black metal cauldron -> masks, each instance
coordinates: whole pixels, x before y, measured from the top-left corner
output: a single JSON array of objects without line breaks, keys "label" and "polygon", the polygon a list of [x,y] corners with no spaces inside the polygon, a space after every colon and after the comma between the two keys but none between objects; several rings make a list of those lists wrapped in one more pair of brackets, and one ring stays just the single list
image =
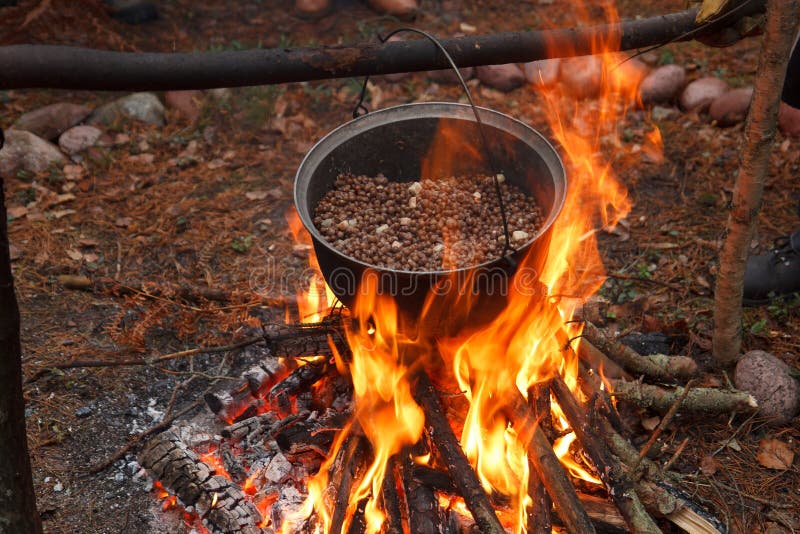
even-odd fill
[{"label": "black metal cauldron", "polygon": [[[321,139],[309,152],[299,167],[294,188],[295,204],[302,222],[311,235],[322,273],[333,292],[347,306],[353,305],[364,271],[371,270],[377,275],[377,291],[394,296],[400,310],[409,318],[418,316],[432,288],[446,279],[466,282],[459,290],[473,292],[472,305],[482,316],[490,316],[504,304],[509,287],[502,289],[503,279],[507,285],[525,257],[523,267],[528,270],[525,283],[530,285],[546,259],[552,226],[563,206],[566,190],[565,170],[558,154],[544,137],[524,123],[496,111],[477,107],[494,162],[507,180],[533,195],[543,212],[545,222],[535,235],[508,258],[501,258],[464,269],[429,272],[400,271],[374,266],[340,252],[324,239],[312,221],[316,205],[341,172],[374,176],[381,173],[393,181],[415,181],[420,179],[422,163],[439,128],[446,125],[451,148],[459,155],[452,162],[452,168],[440,170],[456,176],[495,172],[481,155],[484,150],[473,109],[468,105],[452,103],[415,103],[379,110],[357,118],[340,126]],[[452,295],[437,295],[429,301],[426,310],[435,309],[435,302],[452,303]],[[448,282],[448,290],[458,287]]]}]

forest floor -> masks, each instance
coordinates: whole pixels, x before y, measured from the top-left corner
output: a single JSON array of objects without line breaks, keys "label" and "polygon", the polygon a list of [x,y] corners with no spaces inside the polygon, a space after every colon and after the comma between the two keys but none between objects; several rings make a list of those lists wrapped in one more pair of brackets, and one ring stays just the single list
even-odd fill
[{"label": "forest floor", "polygon": [[[350,118],[361,82],[353,79],[234,89],[225,100],[206,98],[199,119],[192,123],[172,109],[164,128],[127,123],[109,129],[121,142],[84,161],[82,175],[49,174],[6,179],[8,204],[23,206],[46,195],[72,193],[75,198],[38,216],[10,220],[10,235],[16,258],[13,264],[21,310],[28,437],[39,507],[47,532],[153,532],[154,494],[132,476],[131,455],[94,474],[91,469],[164,415],[195,402],[220,374],[237,375],[232,356],[205,355],[163,366],[49,369],[72,359],[109,361],[234,342],[262,323],[283,322],[285,307],[262,305],[263,297],[292,299],[294,274],[303,271],[306,259],[295,255],[285,215],[292,205],[292,182],[300,162],[316,140]],[[727,384],[728,375],[711,367],[709,355],[716,265],[742,141],[742,124],[724,130],[708,123],[707,117],[679,112],[656,119],[664,144],[664,160],[654,161],[639,156],[616,159],[614,169],[633,200],[627,238],[602,234],[599,245],[610,277],[600,292],[611,302],[608,326],[623,332],[661,332],[674,337],[673,354],[693,354],[703,365],[704,384]],[[119,23],[96,11],[78,12],[66,2],[53,2],[45,22],[34,21],[21,30],[0,15],[0,33],[6,42],[43,42],[139,51],[198,51],[365,41],[398,24],[356,1],[342,0],[333,13],[315,22],[294,16],[290,1],[173,1],[160,3],[161,19],[135,27]],[[690,440],[674,469],[686,475],[686,489],[717,510],[735,533],[800,531],[800,464],[778,471],[761,466],[756,457],[759,442],[767,436],[797,446],[800,430],[796,423],[778,427],[741,416],[712,418],[681,418],[663,435],[665,459],[689,436]],[[483,33],[573,25],[562,3],[495,2],[488,0],[425,1],[414,25],[444,37],[456,34],[464,22]],[[771,160],[754,252],[770,248],[773,239],[798,227],[800,141],[779,136]],[[693,41],[657,49],[656,62],[684,64],[692,77],[714,74],[736,87],[752,84],[761,40],[752,38],[725,49],[711,49]],[[745,311],[744,348],[767,350],[800,370],[800,306],[780,303]],[[459,100],[458,87],[433,83],[425,73],[415,73],[395,83],[378,77],[368,105],[377,108],[423,100]],[[20,114],[60,100],[97,106],[120,95],[81,91],[19,90],[0,92],[0,124],[7,128]],[[475,91],[478,104],[512,115],[546,134],[549,130],[539,93],[526,85],[507,94],[484,88]],[[646,4],[625,0],[618,6],[623,19],[677,11],[685,6],[677,0]],[[120,284],[97,292],[65,289],[57,280],[62,274],[114,279]],[[649,120],[642,111],[632,111],[618,123],[627,143],[641,142]],[[225,302],[185,297],[180,288],[208,288],[225,294]],[[176,387],[191,375],[197,378],[169,405]],[[724,446],[734,435],[737,447]],[[39,2],[19,2],[31,9]]]}]

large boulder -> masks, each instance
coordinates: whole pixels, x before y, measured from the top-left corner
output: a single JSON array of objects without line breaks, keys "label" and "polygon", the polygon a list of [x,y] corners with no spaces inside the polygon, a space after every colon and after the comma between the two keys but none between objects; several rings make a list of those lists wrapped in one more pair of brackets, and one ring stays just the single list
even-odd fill
[{"label": "large boulder", "polygon": [[744,354],[737,364],[735,371],[735,384],[738,389],[749,392],[758,402],[759,408],[759,413],[776,424],[785,424],[792,420],[800,411],[800,385],[796,379],[791,376],[791,371],[788,365],[775,356],[767,352],[759,350],[754,350]]},{"label": "large boulder", "polygon": [[92,111],[91,107],[83,105],[61,102],[48,105],[26,113],[19,117],[11,127],[12,129],[28,131],[43,139],[50,140],[56,139],[60,134],[84,120]]},{"label": "large boulder", "polygon": [[512,63],[510,64],[481,66],[475,68],[477,78],[484,84],[495,89],[506,92],[513,90],[523,85],[525,81],[524,74],[517,64]]},{"label": "large boulder", "polygon": [[664,65],[650,72],[642,81],[639,87],[639,94],[643,104],[650,104],[670,102],[675,99],[678,93],[684,86],[686,75],[684,67],[676,65]]},{"label": "large boulder", "polygon": [[7,177],[13,176],[22,171],[35,174],[45,171],[54,165],[61,167],[66,163],[66,159],[56,146],[30,132],[23,130],[10,129],[5,132],[5,144],[0,151],[0,176]]},{"label": "large boulder", "polygon": [[709,116],[716,122],[718,126],[725,127],[732,126],[743,121],[747,115],[753,94],[753,87],[733,89],[716,98],[711,104],[709,108]]},{"label": "large boulder", "polygon": [[684,110],[702,112],[706,110],[714,100],[729,91],[729,86],[725,81],[715,77],[708,76],[696,79],[689,83],[682,92],[680,99],[680,105]]},{"label": "large boulder", "polygon": [[147,92],[141,92],[128,95],[97,108],[89,118],[88,123],[107,126],[127,120],[135,120],[162,127],[165,123],[165,108],[155,94]]}]

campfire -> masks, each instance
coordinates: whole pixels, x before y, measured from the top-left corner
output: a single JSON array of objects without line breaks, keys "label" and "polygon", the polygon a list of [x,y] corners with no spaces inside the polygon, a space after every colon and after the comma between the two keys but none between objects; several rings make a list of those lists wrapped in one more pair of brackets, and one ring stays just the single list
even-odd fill
[{"label": "campfire", "polygon": [[[604,50],[616,47],[598,42],[600,98],[579,102],[555,88],[541,90],[550,121],[551,135],[566,160],[569,182],[560,213],[554,208],[546,237],[519,256],[500,308],[481,314],[483,302],[468,291],[429,291],[421,306],[410,311],[408,302],[385,292],[377,272],[364,268],[346,307],[336,304],[336,293],[327,285],[307,232],[296,214],[289,221],[299,249],[309,250],[310,282],[298,298],[298,316],[287,312],[287,325],[265,327],[259,364],[244,373],[237,387],[205,397],[217,423],[204,434],[188,435],[178,427],[160,434],[140,453],[140,462],[154,479],[164,509],[179,508],[190,526],[208,532],[432,533],[436,532],[549,533],[556,527],[576,534],[604,530],[660,532],[653,515],[706,532],[718,532],[713,520],[699,512],[627,441],[603,367],[611,360],[627,362],[637,359],[582,318],[583,306],[605,281],[596,241],[598,232],[613,232],[630,208],[626,193],[601,152],[618,149],[616,119],[634,104],[637,76]],[[423,185],[464,158],[449,121],[441,120],[421,164]],[[655,126],[640,148],[658,157],[660,135]],[[660,363],[664,375],[679,376],[688,363],[678,359]],[[465,281],[439,275],[432,287],[464,287]],[[468,160],[484,151],[481,146],[470,146]],[[473,274],[466,273],[466,286],[473,288]]]}]

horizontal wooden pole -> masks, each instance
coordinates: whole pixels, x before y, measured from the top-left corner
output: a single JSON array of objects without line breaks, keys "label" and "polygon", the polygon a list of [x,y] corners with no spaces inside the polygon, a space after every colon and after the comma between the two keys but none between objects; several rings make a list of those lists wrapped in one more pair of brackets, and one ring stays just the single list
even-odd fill
[{"label": "horizontal wooden pole", "polygon": [[[375,43],[285,49],[281,48],[214,52],[177,53],[130,53],[51,45],[16,45],[0,47],[0,89],[41,88],[120,91],[201,89],[261,85],[361,76],[444,69],[448,67],[446,59],[433,43],[426,39],[379,43]],[[700,28],[695,21],[697,8],[671,14],[611,24],[577,28],[505,33],[443,39],[442,43],[457,65],[462,67],[520,62],[592,54],[596,42],[614,43],[613,48],[620,51],[633,50],[674,41],[687,40],[710,33],[739,17],[764,11],[764,0],[748,0],[711,26]]]}]

